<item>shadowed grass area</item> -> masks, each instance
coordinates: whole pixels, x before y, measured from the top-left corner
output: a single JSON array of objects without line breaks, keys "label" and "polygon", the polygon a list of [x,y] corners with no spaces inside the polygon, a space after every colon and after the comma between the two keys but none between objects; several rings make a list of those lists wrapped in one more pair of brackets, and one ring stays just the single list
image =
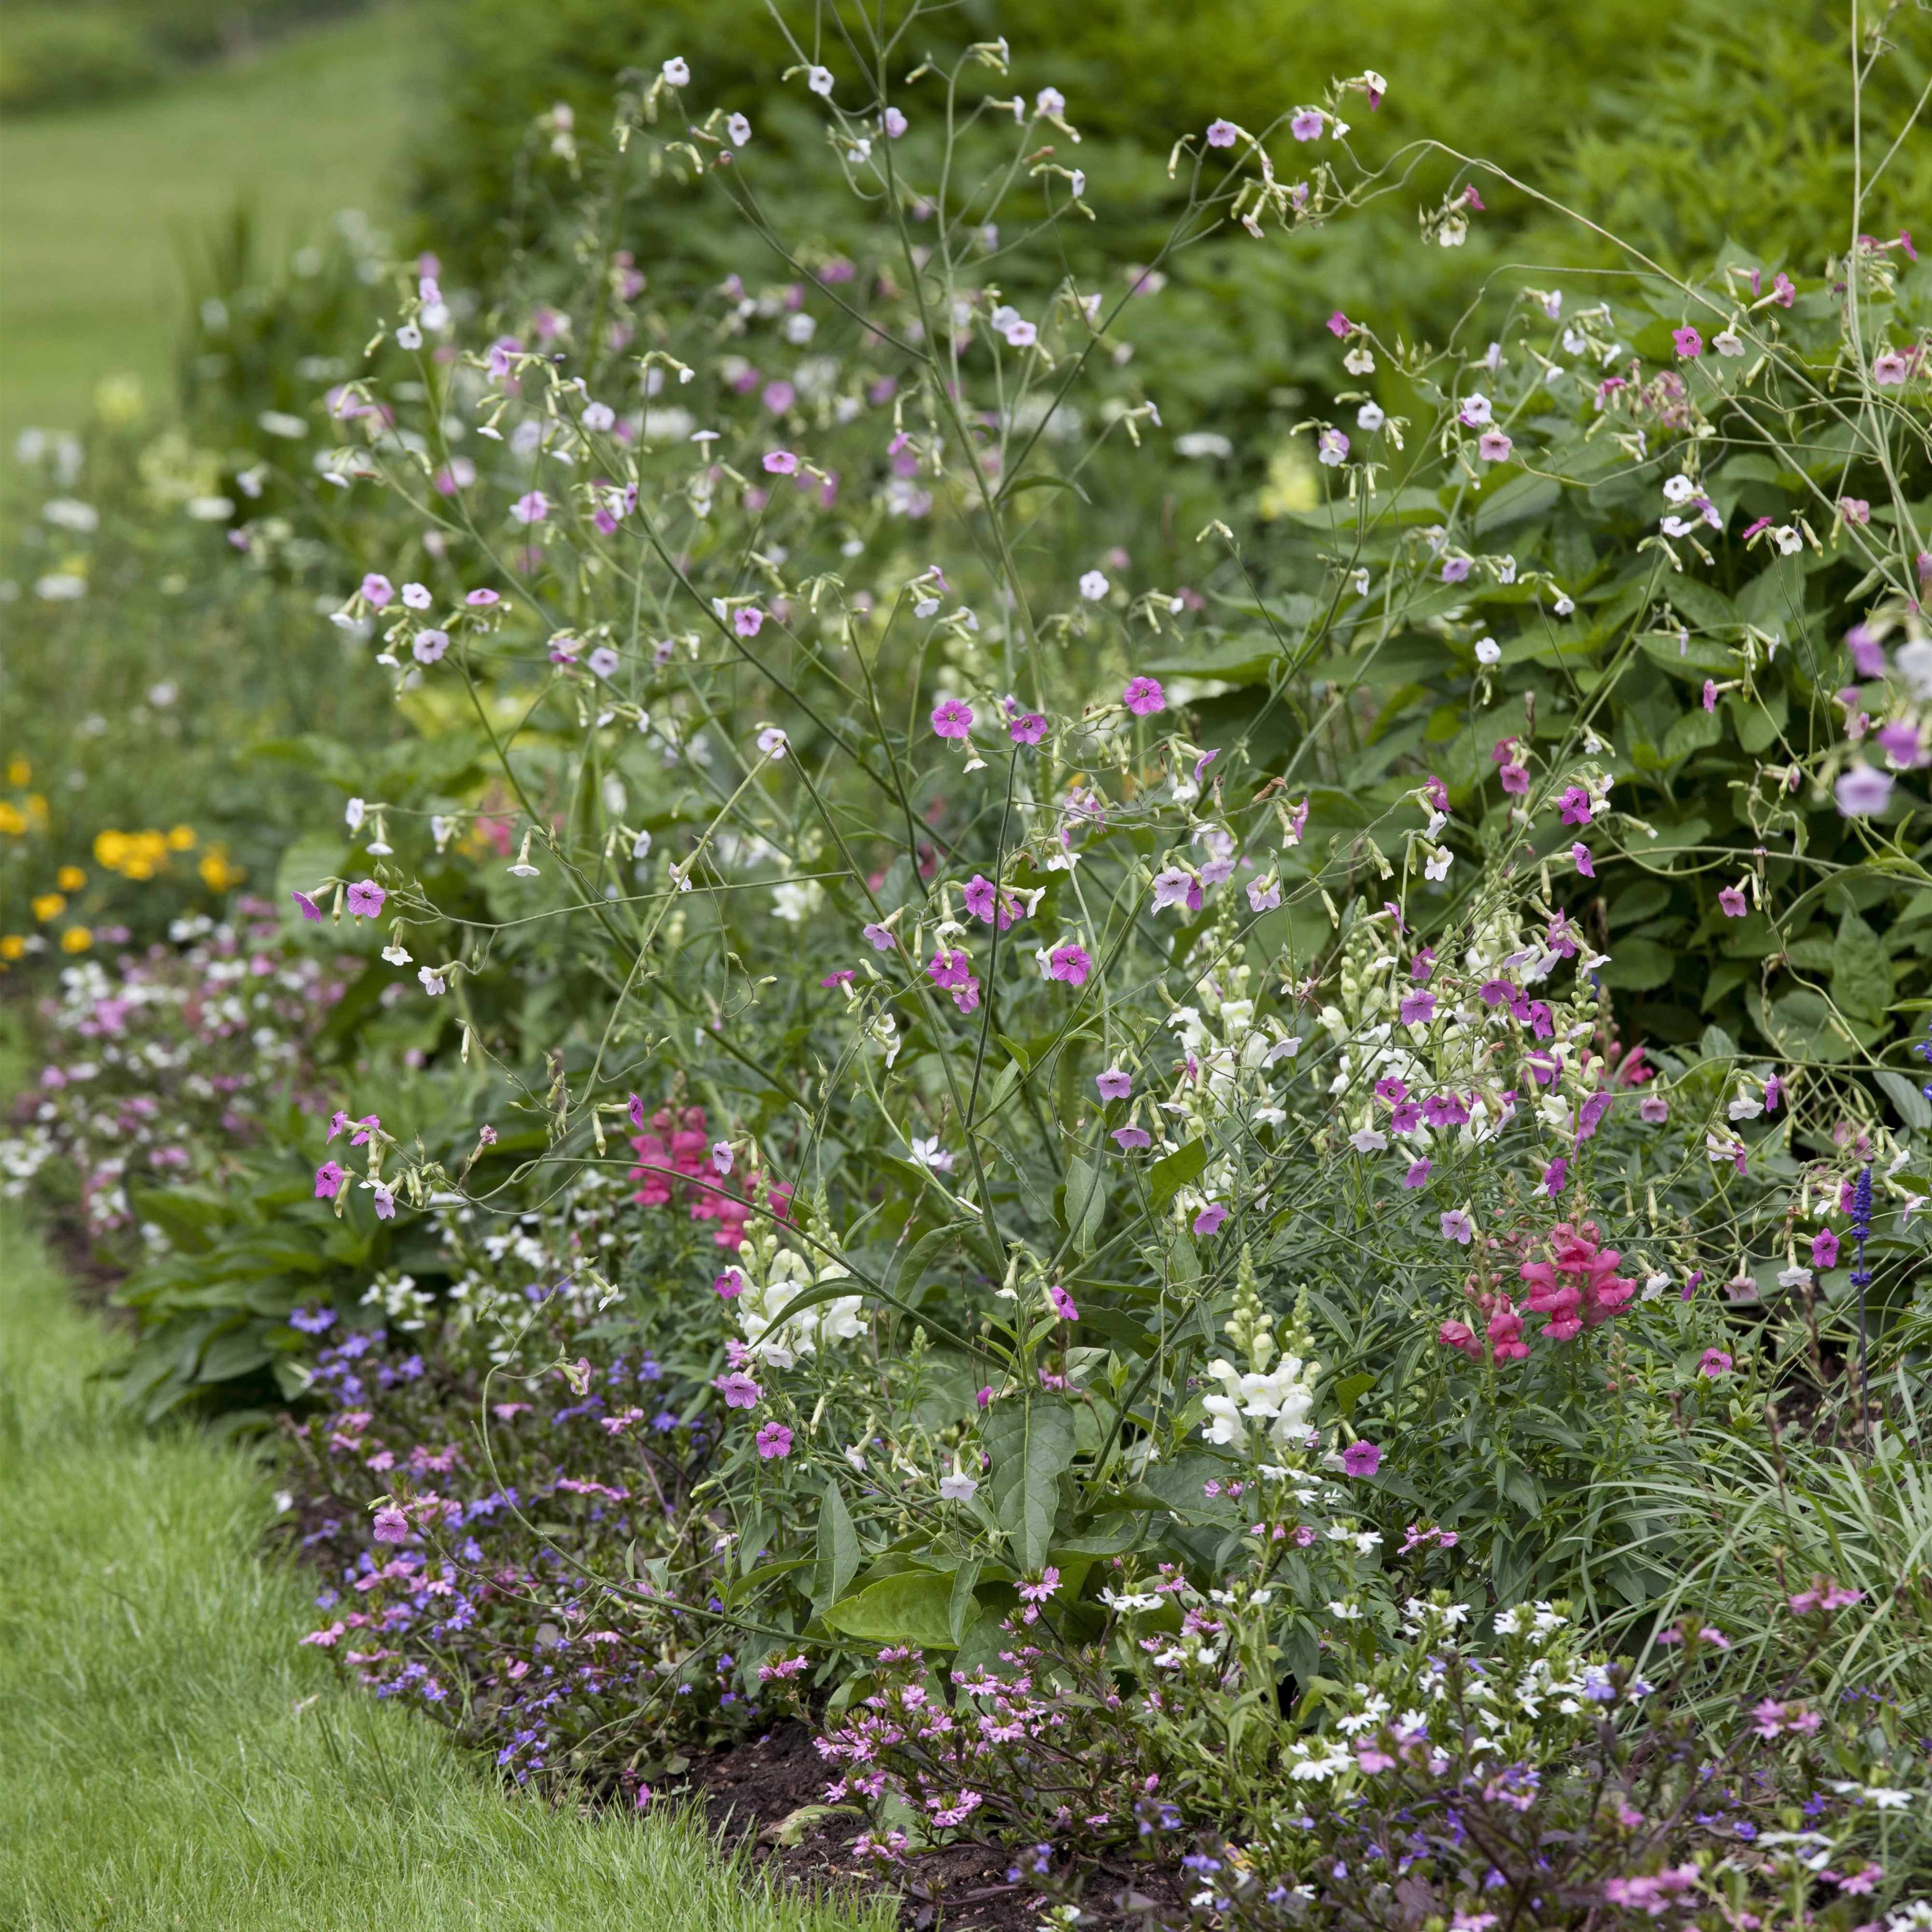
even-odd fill
[{"label": "shadowed grass area", "polygon": [[344,1688],[323,1658],[296,1645],[309,1585],[256,1552],[274,1505],[259,1465],[195,1434],[142,1432],[117,1413],[111,1391],[88,1379],[114,1348],[104,1327],[74,1306],[60,1276],[10,1204],[0,1204],[0,1892],[5,1924],[42,1932],[80,1928],[623,1928],[625,1932],[888,1932],[891,1906],[832,1907],[776,1893],[741,1864],[717,1857],[688,1814],[585,1818],[504,1795],[422,1720]]},{"label": "shadowed grass area", "polygon": [[254,209],[272,262],[317,235],[333,212],[350,206],[380,214],[412,115],[420,112],[430,65],[427,52],[434,0],[392,0],[356,17],[298,31],[248,62],[187,75],[137,100],[0,120],[0,433],[9,440],[25,424],[72,429],[86,414],[97,382],[113,374],[136,376],[152,404],[166,404],[172,386],[181,296],[178,254],[244,197]]}]

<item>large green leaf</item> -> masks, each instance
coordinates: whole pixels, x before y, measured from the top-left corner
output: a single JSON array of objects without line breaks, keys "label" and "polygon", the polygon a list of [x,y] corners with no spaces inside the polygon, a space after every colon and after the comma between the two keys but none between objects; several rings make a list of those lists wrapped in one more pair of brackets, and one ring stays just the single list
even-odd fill
[{"label": "large green leaf", "polygon": [[1614,940],[1612,962],[1600,970],[1604,982],[1612,987],[1634,991],[1648,990],[1666,984],[1673,975],[1677,955],[1670,949],[1653,940],[1629,937]]},{"label": "large green leaf", "polygon": [[1106,1202],[1098,1162],[1076,1159],[1068,1168],[1065,1196],[1065,1216],[1067,1229],[1082,1255],[1091,1253],[1104,1212]]},{"label": "large green leaf", "polygon": [[1848,908],[1842,916],[1834,946],[1831,988],[1833,1000],[1845,1013],[1876,1024],[1885,1020],[1894,992],[1891,962],[1879,934],[1858,913]]},{"label": "large green leaf", "polygon": [[1149,1184],[1153,1208],[1157,1213],[1181,1186],[1196,1178],[1204,1168],[1207,1150],[1204,1140],[1197,1138],[1155,1162],[1149,1172]]},{"label": "large green leaf", "polygon": [[858,1539],[839,1486],[836,1481],[828,1484],[821,1502],[818,1528],[816,1560],[813,1573],[812,1601],[814,1610],[822,1614],[836,1602],[858,1569],[861,1556]]},{"label": "large green leaf", "polygon": [[951,1648],[955,1642],[952,1630],[953,1573],[910,1570],[877,1582],[823,1612],[825,1623],[844,1636],[885,1644],[908,1645],[922,1648]]},{"label": "large green leaf", "polygon": [[1031,1571],[1040,1568],[1050,1545],[1059,1498],[1059,1478],[1071,1463],[1076,1442],[1073,1418],[1066,1403],[1015,1396],[992,1406],[982,1424],[981,1438],[991,1460],[989,1489],[994,1517],[1008,1533],[1019,1568]]}]

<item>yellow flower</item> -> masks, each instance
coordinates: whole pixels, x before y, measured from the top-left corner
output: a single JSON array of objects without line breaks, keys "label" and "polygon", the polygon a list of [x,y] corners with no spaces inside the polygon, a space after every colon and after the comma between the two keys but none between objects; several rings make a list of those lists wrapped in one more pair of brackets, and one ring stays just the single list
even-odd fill
[{"label": "yellow flower", "polygon": [[20,934],[8,934],[0,937],[0,960],[14,961],[23,957],[26,949],[26,938]]},{"label": "yellow flower", "polygon": [[125,861],[128,851],[128,836],[111,827],[100,832],[94,841],[93,852],[96,862],[108,870],[118,870]]},{"label": "yellow flower", "polygon": [[212,891],[224,891],[242,881],[247,875],[245,868],[231,865],[227,860],[224,848],[218,845],[212,847],[200,862],[198,869],[202,879]]},{"label": "yellow flower", "polygon": [[92,944],[92,934],[86,927],[70,927],[62,933],[60,943],[63,951],[70,953],[76,953],[86,949]]},{"label": "yellow flower", "polygon": [[29,794],[26,802],[28,817],[34,824],[44,827],[46,825],[50,817],[48,803],[44,796],[36,793]]},{"label": "yellow flower", "polygon": [[1320,494],[1316,471],[1302,442],[1291,441],[1279,447],[1270,458],[1266,482],[1258,496],[1257,508],[1262,519],[1271,521],[1294,512],[1312,509],[1320,502]]},{"label": "yellow flower", "polygon": [[70,865],[60,868],[56,874],[56,884],[62,891],[71,892],[80,890],[86,884],[86,875],[80,868]]},{"label": "yellow flower", "polygon": [[28,821],[24,815],[9,801],[0,800],[0,832],[14,836],[23,836],[27,829]]},{"label": "yellow flower", "polygon": [[196,842],[196,834],[191,828],[184,824],[177,824],[166,834],[166,842],[169,848],[174,850],[186,850],[192,848]]},{"label": "yellow flower", "polygon": [[51,921],[64,910],[68,902],[64,895],[56,892],[38,896],[30,902],[31,908],[37,920],[43,922]]},{"label": "yellow flower", "polygon": [[10,760],[7,770],[8,782],[16,786],[24,786],[31,780],[32,767],[26,760],[16,757]]},{"label": "yellow flower", "polygon": [[130,880],[141,883],[154,877],[154,866],[146,859],[134,858],[125,862],[122,868],[123,875]]}]

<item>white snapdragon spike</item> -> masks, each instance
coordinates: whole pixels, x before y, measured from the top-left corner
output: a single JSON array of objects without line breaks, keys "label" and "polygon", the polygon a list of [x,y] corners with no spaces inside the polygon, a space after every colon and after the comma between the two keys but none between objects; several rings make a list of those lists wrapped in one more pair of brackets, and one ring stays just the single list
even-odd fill
[{"label": "white snapdragon spike", "polygon": [[836,1261],[826,1261],[818,1268],[793,1250],[779,1247],[767,1236],[760,1244],[744,1243],[740,1250],[746,1286],[730,1304],[754,1357],[778,1369],[793,1368],[800,1356],[815,1354],[820,1344],[851,1340],[866,1331],[861,1296],[838,1296],[779,1323],[784,1306],[808,1288],[849,1278],[849,1270]]}]

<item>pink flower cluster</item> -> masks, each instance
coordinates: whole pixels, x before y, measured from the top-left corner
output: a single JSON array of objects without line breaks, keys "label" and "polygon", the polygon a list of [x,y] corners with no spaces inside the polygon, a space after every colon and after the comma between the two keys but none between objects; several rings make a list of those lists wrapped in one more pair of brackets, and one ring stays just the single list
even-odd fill
[{"label": "pink flower cluster", "polygon": [[[681,1193],[689,1198],[691,1220],[718,1222],[713,1238],[718,1246],[736,1252],[755,1206],[761,1199],[779,1221],[787,1220],[791,1189],[782,1181],[764,1182],[755,1170],[747,1172],[742,1196],[727,1190],[714,1166],[704,1107],[692,1106],[680,1110],[660,1109],[651,1117],[650,1129],[630,1137],[640,1163],[629,1170],[626,1178],[641,1183],[632,1199],[646,1207],[668,1204]],[[634,1106],[632,1119],[641,1122],[642,1106]]]},{"label": "pink flower cluster", "polygon": [[1600,1232],[1594,1221],[1580,1225],[1558,1222],[1549,1232],[1550,1259],[1522,1262],[1518,1272],[1530,1290],[1518,1303],[1504,1291],[1479,1291],[1473,1276],[1463,1292],[1486,1321],[1480,1338],[1471,1322],[1447,1319],[1438,1327],[1438,1341],[1478,1362],[1525,1360],[1530,1352],[1523,1322],[1524,1315],[1544,1315],[1543,1339],[1562,1342],[1601,1324],[1631,1299],[1637,1284],[1616,1274],[1621,1253],[1602,1247]]}]

